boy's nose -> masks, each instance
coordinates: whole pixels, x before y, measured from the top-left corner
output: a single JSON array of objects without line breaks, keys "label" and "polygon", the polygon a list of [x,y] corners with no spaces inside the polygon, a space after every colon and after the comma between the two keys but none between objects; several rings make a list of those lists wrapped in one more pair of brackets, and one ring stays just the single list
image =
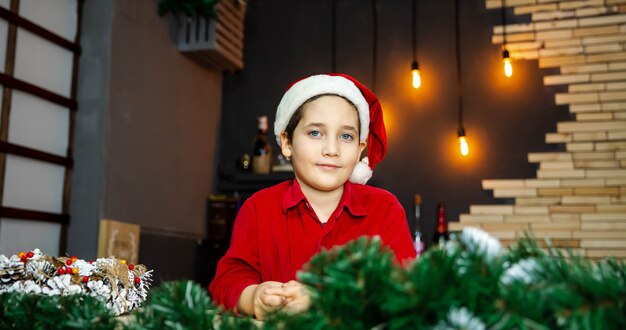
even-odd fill
[{"label": "boy's nose", "polygon": [[322,151],[324,156],[328,156],[330,157],[334,156],[338,156],[339,154],[338,142],[336,138],[330,138],[328,139],[327,139]]}]

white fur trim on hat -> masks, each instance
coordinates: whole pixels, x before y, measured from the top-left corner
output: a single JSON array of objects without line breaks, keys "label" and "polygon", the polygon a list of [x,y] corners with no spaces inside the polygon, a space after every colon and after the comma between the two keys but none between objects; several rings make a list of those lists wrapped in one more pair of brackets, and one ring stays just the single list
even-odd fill
[{"label": "white fur trim on hat", "polygon": [[323,94],[335,94],[344,97],[352,102],[356,107],[358,112],[360,124],[360,141],[367,140],[369,132],[369,126],[370,110],[369,105],[360,91],[353,82],[343,77],[326,75],[322,75],[311,76],[297,82],[285,93],[278,106],[274,126],[274,132],[278,143],[280,146],[280,135],[286,128],[291,118],[297,109],[308,100],[313,97]]},{"label": "white fur trim on hat", "polygon": [[350,176],[349,179],[350,182],[360,184],[366,184],[368,180],[373,176],[373,170],[369,167],[368,162],[368,157],[364,157],[361,161],[358,162]]}]

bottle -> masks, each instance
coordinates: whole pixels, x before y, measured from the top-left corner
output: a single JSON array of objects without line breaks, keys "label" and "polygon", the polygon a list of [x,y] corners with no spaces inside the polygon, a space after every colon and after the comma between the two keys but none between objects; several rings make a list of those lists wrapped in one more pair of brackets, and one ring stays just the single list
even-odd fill
[{"label": "bottle", "polygon": [[424,243],[422,242],[421,223],[421,195],[415,193],[414,198],[414,219],[413,223],[414,239],[414,246],[418,257],[424,250]]},{"label": "bottle", "polygon": [[433,237],[433,245],[436,244],[442,247],[449,238],[448,231],[448,224],[446,219],[445,210],[445,206],[441,201],[437,207],[437,222],[434,236]]},{"label": "bottle", "polygon": [[416,256],[419,257],[422,253],[424,250],[424,244],[421,240],[421,233],[418,231],[416,231],[415,234],[414,246],[416,251]]},{"label": "bottle", "polygon": [[267,138],[268,120],[267,116],[259,116],[258,119],[258,131],[254,141],[253,146],[252,169],[254,173],[260,173],[267,174],[270,172],[271,162],[272,157],[271,154],[271,146],[268,142]]}]

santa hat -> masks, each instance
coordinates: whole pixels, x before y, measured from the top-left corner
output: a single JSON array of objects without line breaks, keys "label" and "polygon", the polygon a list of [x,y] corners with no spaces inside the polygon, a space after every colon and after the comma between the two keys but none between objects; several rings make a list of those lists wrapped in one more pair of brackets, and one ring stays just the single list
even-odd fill
[{"label": "santa hat", "polygon": [[351,101],[357,108],[360,124],[360,140],[368,140],[368,155],[357,164],[349,179],[353,183],[365,184],[372,176],[374,167],[383,159],[387,149],[386,135],[381,106],[376,95],[354,78],[348,75],[331,73],[311,76],[293,83],[286,92],[278,105],[274,127],[276,138],[280,146],[280,134],[285,130],[292,116],[300,106],[313,97],[324,94],[333,94],[341,96]]}]

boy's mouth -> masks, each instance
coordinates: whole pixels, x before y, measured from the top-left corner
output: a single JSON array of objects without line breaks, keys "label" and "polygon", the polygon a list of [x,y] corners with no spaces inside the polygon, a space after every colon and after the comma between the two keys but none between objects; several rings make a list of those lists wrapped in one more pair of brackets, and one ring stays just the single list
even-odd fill
[{"label": "boy's mouth", "polygon": [[327,169],[335,169],[340,168],[340,166],[335,164],[321,163],[322,164],[317,164],[317,166]]}]

